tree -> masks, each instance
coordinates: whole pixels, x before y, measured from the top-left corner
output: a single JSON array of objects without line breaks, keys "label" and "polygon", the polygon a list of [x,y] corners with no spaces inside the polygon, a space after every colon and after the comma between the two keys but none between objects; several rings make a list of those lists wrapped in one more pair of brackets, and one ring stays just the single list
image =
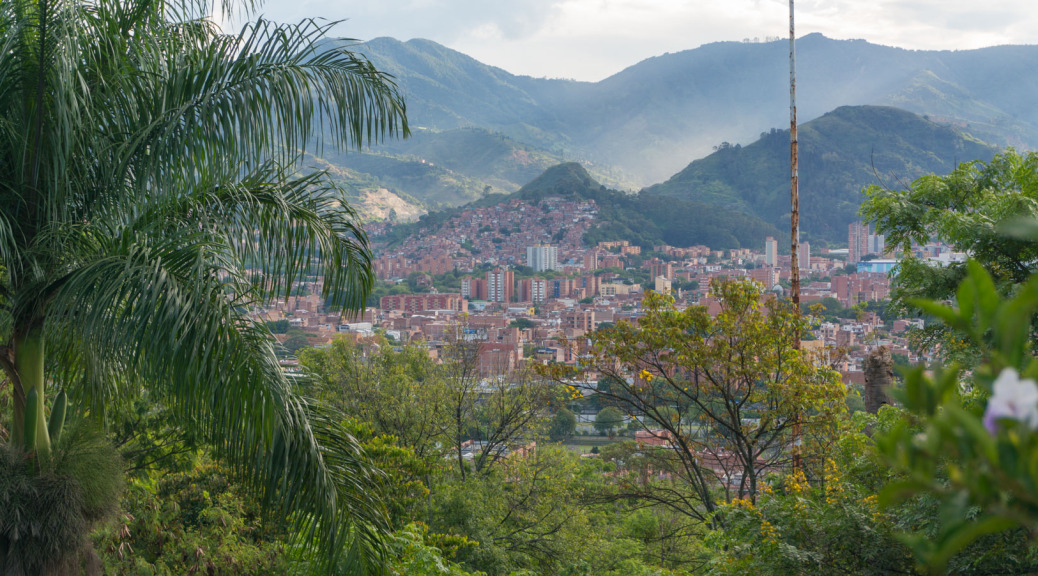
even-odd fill
[{"label": "tree", "polygon": [[560,408],[556,413],[552,421],[551,427],[549,431],[549,438],[553,441],[558,442],[574,434],[576,430],[576,416],[569,410],[565,408]]},{"label": "tree", "polygon": [[[331,145],[359,145],[407,130],[403,103],[391,81],[365,60],[333,44],[319,43],[331,24],[279,25],[259,19],[236,36],[221,35],[211,16],[196,14],[196,2],[12,0],[0,6],[0,265],[0,360],[12,398],[11,445],[27,453],[40,471],[46,470],[52,449],[46,406],[60,425],[61,390],[67,391],[69,411],[100,421],[117,417],[123,405],[144,390],[208,443],[265,493],[268,509],[293,518],[301,543],[321,542],[329,553],[349,549],[351,561],[374,562],[380,557],[380,510],[364,488],[365,472],[348,437],[334,435],[331,419],[296,395],[277,363],[268,329],[247,317],[248,306],[287,294],[300,276],[322,274],[324,295],[336,306],[360,307],[373,280],[366,238],[340,190],[322,172],[297,176],[299,153],[327,139]],[[10,533],[3,533],[0,550],[16,561]]]},{"label": "tree", "polygon": [[792,574],[814,575],[845,574],[866,575],[917,574],[910,550],[896,537],[899,525],[914,523],[913,509],[885,510],[880,508],[876,493],[887,478],[889,469],[875,457],[871,440],[862,430],[866,424],[873,429],[886,423],[877,423],[874,417],[861,415],[828,453],[823,476],[810,483],[796,472],[766,484],[755,504],[745,500],[736,500],[722,509],[723,529],[713,532],[709,538],[715,553],[709,574],[758,574],[764,576]]},{"label": "tree", "polygon": [[[966,253],[992,276],[1002,295],[1007,296],[1033,273],[1038,259],[1038,242],[1033,234],[1005,234],[1020,228],[1021,221],[1038,219],[1038,153],[1030,152],[1022,155],[1010,149],[986,163],[979,161],[965,162],[946,176],[928,175],[915,180],[907,190],[891,190],[873,186],[865,189],[866,199],[860,210],[863,219],[874,222],[878,232],[886,235],[887,246],[902,253],[898,272],[891,290],[891,308],[902,316],[922,313],[913,302],[918,299],[949,300],[968,273],[966,263],[935,264],[917,257],[911,251],[912,243],[925,244],[935,240],[950,244],[955,251]],[[963,339],[961,334],[951,335],[947,325],[934,323],[917,336],[921,344],[932,348],[940,344],[947,356],[962,360],[974,353],[976,349],[961,351],[954,343]]]},{"label": "tree", "polygon": [[623,426],[623,414],[616,407],[608,406],[600,410],[596,415],[594,425],[595,429],[601,434],[611,434],[617,428]]},{"label": "tree", "polygon": [[398,352],[388,345],[382,345],[375,351],[363,356],[359,347],[344,338],[338,338],[326,349],[308,349],[300,357],[300,361],[312,376],[314,384],[319,387],[318,396],[347,414],[371,423],[379,434],[392,435],[404,446],[414,451],[419,457],[433,461],[442,460],[441,444],[451,423],[446,384],[441,368],[431,360],[425,347],[421,345],[407,345]]},{"label": "tree", "polygon": [[535,327],[537,325],[533,321],[528,318],[521,318],[514,319],[509,325],[509,327],[514,328],[518,328],[523,330]]},{"label": "tree", "polygon": [[304,332],[297,330],[289,333],[288,337],[282,344],[287,352],[291,355],[295,354],[299,351],[310,346],[309,341]]},{"label": "tree", "polygon": [[[803,426],[802,449],[806,462],[815,463],[813,447],[826,440],[844,406],[845,390],[836,373],[821,367],[791,343],[797,333],[806,330],[808,321],[788,304],[765,295],[759,285],[746,281],[714,280],[710,290],[722,306],[715,318],[702,305],[675,310],[673,298],[652,293],[646,295],[638,325],[619,321],[612,330],[596,333],[590,354],[583,360],[588,379],[559,371],[556,375],[597,394],[603,404],[617,407],[634,416],[658,439],[647,445],[644,456],[652,461],[649,467],[670,477],[659,482],[631,481],[624,484],[625,496],[663,505],[697,523],[713,523],[718,504],[735,498],[756,499],[765,472],[779,472],[790,464],[794,443],[792,423],[799,418]],[[669,449],[654,449],[654,443],[665,443]]]},{"label": "tree", "polygon": [[547,427],[547,414],[545,408],[556,398],[550,382],[536,377],[530,370],[517,369],[507,374],[499,374],[499,368],[482,363],[480,356],[489,343],[473,336],[466,324],[458,324],[453,327],[449,343],[440,350],[445,388],[444,398],[450,422],[446,430],[447,442],[454,451],[459,473],[464,480],[469,473],[464,458],[464,447],[469,441],[478,443],[481,448],[473,458],[472,466],[478,473],[485,474],[512,450],[530,442]]},{"label": "tree", "polygon": [[515,573],[551,574],[582,573],[564,570],[589,550],[601,552],[599,544],[602,535],[592,527],[588,513],[581,503],[586,487],[579,455],[563,447],[548,445],[513,453],[485,474],[471,475],[464,481],[441,487],[433,496],[434,515],[433,528],[443,532],[459,533],[472,541],[478,542],[478,546],[463,549],[459,557],[471,567],[485,573],[502,576]]}]

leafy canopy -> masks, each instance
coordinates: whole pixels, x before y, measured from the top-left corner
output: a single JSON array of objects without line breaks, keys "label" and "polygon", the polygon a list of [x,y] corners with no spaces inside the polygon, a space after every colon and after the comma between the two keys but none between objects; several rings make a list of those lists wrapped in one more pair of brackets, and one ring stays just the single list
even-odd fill
[{"label": "leafy canopy", "polygon": [[366,238],[338,189],[321,172],[299,176],[299,151],[322,144],[352,146],[408,132],[403,102],[389,78],[349,51],[319,43],[332,24],[281,25],[259,19],[235,35],[221,34],[205,3],[101,0],[13,0],[0,4],[0,359],[13,399],[12,440],[44,459],[50,450],[45,411],[56,387],[67,390],[75,410],[98,421],[111,420],[146,387],[157,405],[176,413],[181,426],[214,445],[264,496],[270,510],[293,519],[299,540],[337,551],[350,544],[349,559],[369,565],[379,556],[380,505],[367,493],[369,470],[360,464],[358,446],[334,428],[333,418],[295,394],[276,361],[269,330],[248,318],[249,307],[286,294],[303,274],[321,274],[323,292],[334,306],[359,307],[372,281]]}]

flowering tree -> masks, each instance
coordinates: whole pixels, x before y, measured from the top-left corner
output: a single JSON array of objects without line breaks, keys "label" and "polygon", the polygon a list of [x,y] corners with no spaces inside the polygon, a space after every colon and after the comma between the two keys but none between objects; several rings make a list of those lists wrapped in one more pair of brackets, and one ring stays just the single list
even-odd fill
[{"label": "flowering tree", "polygon": [[981,352],[982,363],[970,374],[954,363],[939,369],[931,376],[919,368],[908,372],[899,399],[911,416],[877,438],[878,447],[904,478],[884,489],[884,502],[902,502],[914,496],[928,495],[939,499],[942,522],[936,536],[908,536],[908,540],[917,558],[935,572],[941,572],[951,557],[982,536],[1021,527],[1033,534],[1038,528],[1038,388],[1038,359],[1034,357],[1032,321],[1038,311],[1038,275],[1023,283],[1013,298],[1001,299],[993,277],[978,263],[970,262],[966,278],[958,288],[955,307],[923,300],[914,304],[939,318],[950,328],[966,336],[969,344]]},{"label": "flowering tree", "polygon": [[615,406],[637,418],[650,433],[645,444],[657,446],[650,453],[657,483],[632,479],[619,484],[623,496],[639,498],[671,508],[697,521],[711,522],[718,503],[732,498],[755,499],[766,471],[780,472],[790,465],[794,447],[793,422],[801,419],[805,452],[815,434],[831,428],[835,415],[843,409],[844,389],[836,373],[815,363],[811,357],[793,346],[795,337],[807,328],[807,320],[788,304],[765,295],[761,285],[749,282],[720,280],[712,283],[712,292],[722,307],[714,317],[702,305],[676,310],[673,299],[650,292],[643,302],[645,312],[636,325],[624,321],[598,335],[578,379],[556,367],[553,375],[598,396],[602,404]]}]

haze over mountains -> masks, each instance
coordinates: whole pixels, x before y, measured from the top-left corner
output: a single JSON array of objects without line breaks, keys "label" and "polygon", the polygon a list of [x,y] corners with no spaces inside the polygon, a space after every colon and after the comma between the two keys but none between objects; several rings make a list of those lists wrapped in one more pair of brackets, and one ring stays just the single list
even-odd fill
[{"label": "haze over mountains", "polygon": [[[427,40],[400,41],[381,38],[352,48],[366,54],[377,67],[394,75],[407,100],[414,138],[390,143],[363,154],[352,153],[321,159],[341,168],[355,186],[383,187],[430,209],[459,205],[491,194],[516,191],[550,166],[566,161],[580,161],[594,179],[610,188],[632,191],[649,185],[643,194],[677,197],[721,211],[738,211],[780,231],[788,228],[788,42],[751,43],[725,42],[651,58],[597,83],[516,76]],[[860,203],[863,185],[903,186],[924,172],[948,172],[959,161],[990,158],[1000,147],[1038,148],[1038,46],[1007,46],[965,51],[913,51],[875,45],[861,40],[840,41],[813,34],[798,40],[798,89],[801,136],[802,227],[808,240],[840,242]]]},{"label": "haze over mountains", "polygon": [[[846,241],[847,224],[857,219],[857,211],[863,199],[862,187],[869,185],[902,189],[916,178],[928,173],[947,174],[960,162],[977,159],[987,161],[993,157],[997,149],[983,142],[967,137],[952,127],[938,124],[898,108],[870,106],[845,106],[800,126],[800,226],[806,240]],[[707,157],[693,162],[665,182],[646,188],[640,195],[665,195],[732,208],[754,215],[784,231],[789,229],[790,195],[789,170],[789,130],[772,130],[749,146],[725,145]]]},{"label": "haze over mountains", "polygon": [[[651,58],[596,83],[515,76],[427,40],[400,41],[382,37],[357,47],[380,68],[394,74],[407,97],[413,125],[438,130],[478,125],[573,159],[621,167],[638,186],[665,180],[693,160],[702,157],[723,141],[749,144],[763,131],[788,127],[788,41],[761,43],[724,42]],[[1038,107],[1033,106],[1038,89],[1038,46],[1006,46],[964,51],[914,51],[871,44],[863,40],[843,41],[812,34],[797,40],[799,118],[803,123],[843,105],[891,105],[967,128],[973,135],[999,146],[1035,147],[1038,143]]]}]

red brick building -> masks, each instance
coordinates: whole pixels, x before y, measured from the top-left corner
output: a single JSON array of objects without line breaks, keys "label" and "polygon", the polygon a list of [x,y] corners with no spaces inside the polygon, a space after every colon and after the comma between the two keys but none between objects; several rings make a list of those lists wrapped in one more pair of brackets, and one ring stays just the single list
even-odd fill
[{"label": "red brick building", "polygon": [[382,310],[396,310],[414,313],[429,310],[454,310],[463,312],[467,311],[467,303],[460,293],[431,293],[427,294],[415,294],[393,295],[382,297],[380,302]]}]

